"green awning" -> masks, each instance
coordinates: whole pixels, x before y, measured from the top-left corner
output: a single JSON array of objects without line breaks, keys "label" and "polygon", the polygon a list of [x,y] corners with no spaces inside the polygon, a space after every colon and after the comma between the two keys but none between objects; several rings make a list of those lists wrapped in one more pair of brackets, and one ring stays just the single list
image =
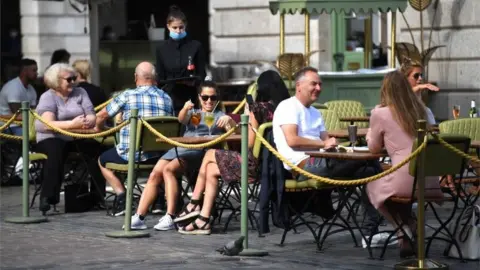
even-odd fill
[{"label": "green awning", "polygon": [[269,8],[274,15],[280,11],[280,13],[291,14],[295,14],[297,11],[303,14],[305,9],[309,14],[331,13],[333,11],[339,13],[343,12],[346,13],[353,11],[357,13],[381,12],[396,11],[398,10],[402,12],[407,8],[407,0],[281,0],[277,1],[269,1]]}]

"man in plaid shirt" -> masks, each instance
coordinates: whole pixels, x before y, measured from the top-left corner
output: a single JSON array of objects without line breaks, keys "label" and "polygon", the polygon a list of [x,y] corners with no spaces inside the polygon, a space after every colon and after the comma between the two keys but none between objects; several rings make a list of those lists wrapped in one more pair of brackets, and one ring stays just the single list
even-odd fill
[{"label": "man in plaid shirt", "polygon": [[[143,117],[162,116],[174,116],[172,101],[169,95],[162,90],[156,87],[156,72],[154,66],[148,62],[143,62],[138,64],[135,70],[135,80],[137,88],[124,91],[112,100],[107,106],[97,113],[96,128],[102,129],[105,121],[109,118],[121,113],[122,120],[130,119],[131,109],[137,108],[139,116]],[[130,127],[128,125],[120,130],[119,142],[116,147],[104,152],[99,158],[99,163],[101,171],[106,180],[114,190],[117,196],[117,205],[114,210],[114,215],[119,216],[124,214],[125,204],[125,188],[122,182],[115,176],[113,172],[105,167],[106,163],[128,164],[128,152],[130,133]],[[136,152],[136,160],[148,164],[155,164],[160,156],[158,153],[140,153]]]}]

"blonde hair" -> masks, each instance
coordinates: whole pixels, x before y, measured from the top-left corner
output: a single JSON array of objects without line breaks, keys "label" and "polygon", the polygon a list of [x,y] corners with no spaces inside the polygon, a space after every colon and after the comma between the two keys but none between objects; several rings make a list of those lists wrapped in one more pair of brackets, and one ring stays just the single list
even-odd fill
[{"label": "blonde hair", "polygon": [[417,128],[417,121],[421,119],[426,119],[426,110],[424,105],[415,95],[405,75],[399,71],[394,71],[385,75],[381,89],[381,105],[390,107],[393,116],[396,121],[403,129],[407,133],[412,136],[415,136]]},{"label": "blonde hair", "polygon": [[417,67],[423,69],[423,66],[417,61],[413,61],[411,58],[407,57],[403,57],[402,60],[400,70],[407,78],[413,70],[413,69]]},{"label": "blonde hair", "polygon": [[80,77],[88,81],[90,81],[91,67],[89,61],[85,59],[80,59],[82,60],[76,60],[72,65],[75,70]]},{"label": "blonde hair", "polygon": [[63,63],[56,63],[47,68],[47,69],[44,74],[44,81],[47,87],[56,90],[59,86],[60,79],[59,74],[63,71],[69,72],[71,73],[75,73],[75,71],[72,67],[67,64]]}]

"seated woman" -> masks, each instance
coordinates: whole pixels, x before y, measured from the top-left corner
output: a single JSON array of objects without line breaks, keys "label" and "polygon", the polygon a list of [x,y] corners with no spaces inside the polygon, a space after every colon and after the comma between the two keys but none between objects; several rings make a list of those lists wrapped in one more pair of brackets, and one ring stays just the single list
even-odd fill
[{"label": "seated woman", "polygon": [[[439,88],[437,86],[427,83],[423,83],[423,67],[420,61],[416,61],[404,56],[400,70],[407,78],[410,85],[413,91],[419,100],[423,103],[422,96],[422,92],[426,90],[435,91],[439,91]],[[425,107],[426,113],[426,119],[428,124],[432,125],[436,124],[435,118],[431,110],[427,107]]]},{"label": "seated woman", "polygon": [[87,93],[94,107],[96,107],[103,103],[107,101],[106,93],[99,87],[91,83],[90,82],[90,77],[91,69],[90,64],[88,60],[76,60],[72,65],[77,74],[77,81],[76,79],[77,86],[83,88]]},{"label": "seated woman", "polygon": [[[416,135],[416,121],[426,117],[425,106],[415,95],[406,77],[400,71],[394,71],[385,76],[381,89],[381,104],[372,110],[370,120],[370,128],[367,135],[367,141],[370,152],[378,153],[386,149],[394,165],[399,163],[411,154],[412,145]],[[408,163],[395,172],[376,181],[370,182],[367,186],[367,194],[374,207],[395,227],[401,223],[406,224],[403,229],[411,236],[415,228],[414,220],[411,215],[411,205],[393,204],[388,198],[395,196],[406,197],[411,197],[414,178],[408,173]],[[437,178],[427,177],[426,182],[426,196],[442,196]],[[400,257],[413,256],[413,251],[406,236],[401,235],[399,230]]]},{"label": "seated woman", "polygon": [[[158,190],[158,186],[164,183],[166,192],[167,210],[166,214],[158,222],[153,228],[162,231],[175,229],[173,218],[176,213],[176,202],[178,195],[178,187],[177,176],[186,170],[191,171],[199,167],[199,165],[205,153],[204,149],[187,149],[179,147],[171,149],[160,158],[149,177],[147,184],[144,189],[135,215],[132,216],[131,229],[146,229],[145,218],[149,208],[157,196]],[[198,89],[198,98],[201,109],[194,109],[194,105],[191,101],[187,101],[179,113],[178,120],[187,126],[183,137],[205,136],[209,134],[209,129],[205,121],[204,114],[213,112],[215,124],[212,128],[212,135],[217,135],[223,133],[224,129],[229,129],[235,126],[235,122],[228,116],[218,109],[213,111],[219,101],[216,84],[210,81],[206,81],[201,83]],[[195,117],[201,117],[201,120]]]},{"label": "seated woman", "polygon": [[[81,152],[87,156],[89,161],[88,168],[90,174],[95,182],[91,184],[93,188],[98,188],[95,193],[97,203],[103,202],[105,190],[104,180],[96,163],[98,156],[103,150],[102,145],[93,139],[79,140],[52,131],[51,128],[36,120],[35,125],[37,143],[36,151],[46,154],[48,158],[44,163],[42,174],[43,178],[42,188],[40,196],[40,210],[45,213],[50,209],[50,205],[58,205],[60,189],[64,175],[63,167],[68,153],[73,151],[77,152]],[[45,72],[44,77],[45,83],[49,89],[41,95],[36,111],[42,118],[49,122],[50,125],[63,130],[82,129],[90,129],[94,127],[96,118],[93,106],[85,90],[74,86],[76,76],[74,70],[69,65],[62,63],[57,63],[49,67]]]},{"label": "seated woman", "polygon": [[[217,194],[219,176],[226,183],[234,181],[239,181],[241,177],[241,156],[239,152],[234,151],[210,149],[205,153],[194,190],[191,201],[174,221],[177,222],[184,222],[191,219],[194,219],[191,224],[178,230],[183,234],[194,234],[207,235],[211,233],[210,218],[213,205]],[[289,98],[289,94],[287,89],[280,76],[275,71],[266,71],[260,75],[257,81],[258,86],[256,102],[251,105],[251,107],[246,107],[246,113],[250,114],[249,121],[249,131],[248,136],[249,156],[248,169],[250,179],[255,178],[258,170],[258,161],[254,158],[251,150],[254,144],[255,138],[252,128],[258,128],[261,124],[272,121],[274,112],[277,105],[283,100]],[[200,201],[203,193],[205,193],[203,200],[203,206],[200,208]]]}]

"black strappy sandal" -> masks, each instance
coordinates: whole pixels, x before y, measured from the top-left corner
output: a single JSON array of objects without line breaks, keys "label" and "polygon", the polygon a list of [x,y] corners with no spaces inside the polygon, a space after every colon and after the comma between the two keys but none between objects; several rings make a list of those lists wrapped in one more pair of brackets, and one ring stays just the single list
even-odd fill
[{"label": "black strappy sandal", "polygon": [[[185,229],[188,225],[182,228],[177,231],[180,233],[186,235],[210,235],[211,233],[211,226],[207,228],[206,227],[210,225],[211,225],[211,223],[210,218],[199,215],[196,219],[189,224],[190,225],[192,225],[193,229],[194,230],[189,231]],[[200,228],[196,223],[197,219],[205,222],[205,224],[203,224]]]},{"label": "black strappy sandal", "polygon": [[[198,207],[196,206],[200,206],[201,201],[199,200],[192,199],[189,204],[188,204],[186,205],[182,211],[173,221],[176,223],[183,222],[189,220],[193,218],[197,218],[200,214],[200,210],[194,210]],[[192,210],[188,210],[188,205],[190,204],[194,206],[193,207]]]}]

